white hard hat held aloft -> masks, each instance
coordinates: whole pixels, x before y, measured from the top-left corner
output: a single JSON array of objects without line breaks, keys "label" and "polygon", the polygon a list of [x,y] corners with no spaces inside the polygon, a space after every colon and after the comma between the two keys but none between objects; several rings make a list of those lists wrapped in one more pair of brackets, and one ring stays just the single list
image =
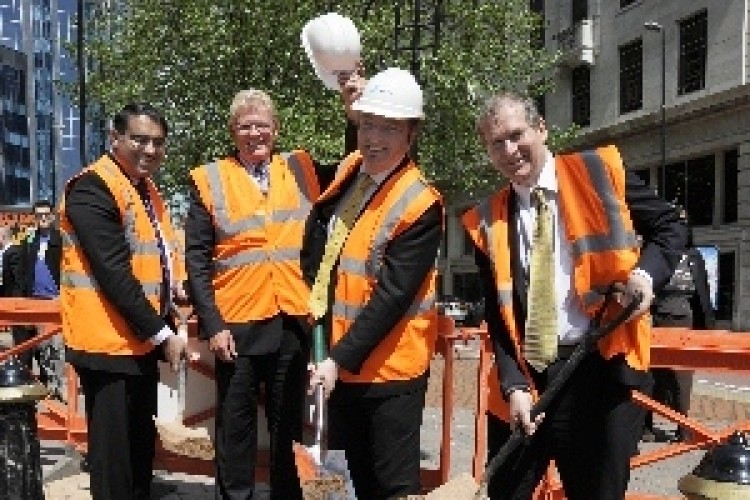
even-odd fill
[{"label": "white hard hat held aloft", "polygon": [[329,13],[317,17],[307,22],[303,28],[301,35],[301,42],[317,76],[328,89],[339,90],[338,73],[354,71],[359,60],[361,48],[359,32],[353,22],[348,18],[335,13]]},{"label": "white hard hat held aloft", "polygon": [[359,99],[352,104],[352,110],[389,118],[400,119],[424,119],[423,106],[423,93],[420,86],[412,74],[405,70],[397,68],[389,68],[372,77],[367,83]]}]

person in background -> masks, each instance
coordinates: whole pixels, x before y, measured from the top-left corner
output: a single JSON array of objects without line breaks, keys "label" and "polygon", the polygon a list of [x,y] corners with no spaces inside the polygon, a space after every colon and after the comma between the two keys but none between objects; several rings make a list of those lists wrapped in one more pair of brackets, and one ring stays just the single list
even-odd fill
[{"label": "person in background", "polygon": [[[648,373],[650,322],[647,313],[654,291],[660,290],[669,279],[685,246],[686,229],[672,206],[660,199],[634,174],[625,170],[619,151],[613,146],[555,156],[547,147],[548,130],[533,100],[510,93],[494,96],[485,103],[476,126],[493,167],[511,182],[467,211],[461,219],[476,247],[475,256],[485,298],[488,331],[497,369],[490,386],[488,422],[488,457],[493,457],[517,427],[531,437],[529,444],[516,450],[489,480],[489,495],[494,499],[530,499],[552,458],[556,462],[566,496],[572,500],[622,500],[628,487],[630,457],[635,453],[642,431],[645,411],[631,400],[630,389],[646,387],[650,380]],[[559,372],[585,333],[612,283],[622,283],[626,296],[644,298],[630,319],[596,344],[599,348],[587,354],[545,413],[531,419],[532,405]],[[636,233],[643,235],[643,245],[639,250]]]},{"label": "person in background", "polygon": [[175,372],[186,353],[186,342],[177,335],[169,313],[174,299],[186,299],[181,283],[185,278],[184,267],[175,251],[176,244],[165,204],[152,178],[164,160],[167,143],[168,125],[162,114],[146,102],[125,105],[113,118],[109,151],[67,183],[60,211],[63,248],[61,291],[62,330],[67,349],[66,358],[77,372],[85,398],[88,446],[87,460],[91,479],[91,494],[94,500],[145,500],[150,498],[155,450],[158,372],[157,361],[163,356]]},{"label": "person in background", "polygon": [[[303,404],[309,345],[308,298],[309,291],[302,277],[299,260],[304,223],[310,207],[333,176],[334,166],[316,164],[306,151],[278,152],[274,146],[281,127],[275,105],[268,93],[255,89],[238,91],[229,108],[228,129],[236,148],[230,155],[194,169],[190,173],[190,204],[185,226],[187,267],[190,290],[202,337],[216,356],[217,415],[216,422],[216,496],[223,499],[248,499],[253,497],[257,446],[258,408],[262,386],[265,390],[265,412],[270,436],[271,498],[288,500],[301,499],[302,494],[293,459],[292,442],[302,440]],[[359,92],[358,79],[347,75],[339,80],[346,110]],[[347,136],[352,136],[353,124],[347,125]]]},{"label": "person in background", "polygon": [[437,337],[436,273],[435,262],[443,231],[443,198],[426,179],[410,155],[424,116],[422,90],[410,72],[390,67],[371,78],[351,108],[358,113],[358,149],[341,162],[335,180],[316,202],[306,223],[302,257],[303,272],[311,288],[310,312],[329,334],[330,355],[315,366],[310,381],[311,393],[320,385],[329,397],[328,449],[344,450],[358,500],[397,498],[420,493],[420,431],[431,358]]},{"label": "person in background", "polygon": [[[38,200],[33,206],[35,224],[32,230],[28,231],[19,244],[17,269],[11,272],[16,278],[6,286],[8,296],[33,298],[45,300],[57,298],[59,294],[62,245],[60,232],[54,225],[56,218],[52,204],[46,200]],[[56,397],[61,397],[63,378],[63,348],[61,339],[57,337],[19,355],[20,359],[30,371],[32,367],[32,357],[37,359],[40,381],[46,385]],[[17,345],[35,336],[37,332],[35,327],[17,326],[12,328],[14,343]]]},{"label": "person in background", "polygon": [[6,262],[5,254],[7,250],[11,248],[14,244],[12,233],[12,228],[9,226],[0,226],[0,296],[6,296],[4,283],[11,282],[11,276],[6,276],[5,269],[12,266]]},{"label": "person in background", "polygon": [[[653,327],[684,327],[698,330],[713,329],[715,321],[705,262],[700,252],[693,244],[693,228],[688,226],[688,241],[687,248],[669,282],[656,297],[651,308]],[[689,414],[693,372],[689,370],[674,370],[666,368],[651,369],[654,380],[654,398],[684,415]],[[647,415],[643,437],[644,441],[655,441],[664,442],[673,440],[680,441],[686,440],[688,431],[678,425],[673,438],[664,429],[654,426],[653,415],[650,411]],[[680,210],[680,217],[687,222],[687,216],[684,210]]]}]

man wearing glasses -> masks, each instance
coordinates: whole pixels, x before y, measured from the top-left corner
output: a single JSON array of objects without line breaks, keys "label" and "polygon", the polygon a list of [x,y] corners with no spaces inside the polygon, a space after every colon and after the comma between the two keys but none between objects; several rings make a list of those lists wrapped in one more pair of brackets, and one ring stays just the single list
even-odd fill
[{"label": "man wearing glasses", "polygon": [[[43,299],[56,299],[59,295],[61,252],[62,247],[60,231],[54,227],[55,217],[51,203],[46,200],[40,200],[33,204],[33,211],[35,218],[35,226],[20,244],[18,270],[14,274],[16,282],[8,286],[9,296]],[[35,355],[39,364],[39,377],[58,398],[62,395],[62,345],[57,341],[53,340],[36,350]],[[34,327],[13,327],[12,334],[16,345],[33,337],[37,333]],[[22,362],[31,370],[32,353],[30,349],[20,356]]]},{"label": "man wearing glasses", "polygon": [[60,297],[67,360],[76,368],[83,389],[88,430],[88,460],[91,476],[91,493],[94,500],[150,499],[156,430],[153,419],[157,410],[158,359],[163,355],[175,371],[186,351],[185,341],[175,334],[168,315],[173,298],[182,298],[183,264],[174,251],[177,247],[165,204],[152,178],[164,160],[168,126],[163,116],[149,104],[128,104],[114,118],[110,136],[111,150],[67,183],[60,214],[64,245]]}]

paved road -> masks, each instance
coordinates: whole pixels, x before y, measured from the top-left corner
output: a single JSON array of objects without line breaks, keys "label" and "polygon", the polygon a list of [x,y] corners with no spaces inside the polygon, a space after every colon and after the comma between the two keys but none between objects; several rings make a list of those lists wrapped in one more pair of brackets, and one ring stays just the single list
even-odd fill
[{"label": "paved road", "polygon": [[[719,427],[733,421],[750,419],[750,376],[696,373],[690,414],[711,426]],[[464,472],[470,472],[474,440],[474,412],[477,388],[476,369],[476,345],[468,345],[458,352],[462,359],[457,362],[454,383],[456,409],[453,420],[452,458],[451,477]],[[44,475],[66,476],[63,480],[47,481],[45,488],[47,500],[67,499],[76,500],[88,500],[88,475],[75,473],[75,462],[71,462],[57,442],[44,442],[42,454]],[[679,478],[691,471],[704,453],[697,451],[634,471],[629,490],[680,498],[676,485]],[[435,468],[438,462],[440,409],[442,401],[440,380],[443,372],[443,362],[438,359],[432,363],[431,376],[422,428],[423,467]],[[200,500],[213,498],[213,478],[157,471],[153,498],[161,499],[183,499]],[[266,485],[259,485],[259,499],[267,498]],[[658,445],[642,442],[642,449],[646,451]],[[0,330],[0,348],[5,340]],[[657,424],[664,425],[663,421],[657,420]]]}]

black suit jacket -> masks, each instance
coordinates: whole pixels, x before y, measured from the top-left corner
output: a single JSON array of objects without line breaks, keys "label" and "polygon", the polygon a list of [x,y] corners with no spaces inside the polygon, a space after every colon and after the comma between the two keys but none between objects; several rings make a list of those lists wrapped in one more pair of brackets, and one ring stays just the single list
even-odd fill
[{"label": "black suit jacket", "polygon": [[23,291],[19,285],[25,282],[22,278],[20,261],[21,259],[21,250],[20,245],[13,243],[2,253],[2,290],[1,295],[4,297],[23,297]]},{"label": "black suit jacket", "polygon": [[[105,297],[128,323],[136,337],[145,341],[158,333],[168,323],[154,308],[146,297],[140,283],[133,274],[130,262],[132,254],[121,222],[119,208],[103,180],[95,173],[85,173],[69,186],[66,195],[66,214],[74,230],[79,243],[90,265],[91,271]],[[155,359],[161,355],[159,348],[144,356],[115,356],[96,354],[68,349],[67,358],[72,364],[94,369],[125,373],[139,374],[156,369]],[[91,335],[96,335],[97,325],[91,325]]]},{"label": "black suit jacket", "polygon": [[[442,202],[436,202],[407,230],[390,242],[383,255],[383,264],[370,300],[365,305],[348,332],[330,351],[329,355],[338,365],[353,373],[357,373],[370,354],[404,316],[428,273],[434,265],[442,235]],[[328,225],[337,205],[352,183],[358,171],[354,171],[334,196],[314,205],[306,224],[302,255],[302,269],[308,283],[313,284],[324,251]],[[336,283],[332,280],[329,295],[333,292]],[[405,161],[397,168],[405,168]],[[331,275],[335,276],[335,267]],[[386,180],[378,189],[382,188]]]},{"label": "black suit jacket", "polygon": [[[30,241],[25,239],[20,246],[21,269],[23,282],[20,285],[23,291],[23,296],[31,297],[33,292],[37,254],[39,250],[41,235],[36,230],[33,237]],[[60,280],[60,270],[62,255],[62,243],[61,234],[59,230],[55,228],[49,228],[49,237],[48,248],[45,254],[45,262],[59,290]]]},{"label": "black suit jacket", "polygon": [[[683,251],[687,238],[687,228],[672,205],[659,198],[652,189],[633,173],[628,171],[626,175],[626,202],[629,208],[635,231],[643,237],[641,253],[637,266],[647,272],[652,278],[655,293],[669,281]],[[523,375],[508,331],[497,307],[490,306],[498,303],[491,262],[483,252],[476,250],[475,254],[486,305],[485,314],[493,345],[502,387],[504,392],[513,387],[524,386],[528,383]],[[524,333],[526,313],[526,287],[518,251],[515,224],[510,224],[509,237],[511,248],[513,280],[513,305],[518,331]],[[616,377],[628,385],[639,385],[645,382],[647,374],[630,369],[622,356],[615,356],[609,363]],[[515,203],[515,195],[509,196],[509,203]],[[510,205],[508,213],[514,213],[514,205]]]}]

